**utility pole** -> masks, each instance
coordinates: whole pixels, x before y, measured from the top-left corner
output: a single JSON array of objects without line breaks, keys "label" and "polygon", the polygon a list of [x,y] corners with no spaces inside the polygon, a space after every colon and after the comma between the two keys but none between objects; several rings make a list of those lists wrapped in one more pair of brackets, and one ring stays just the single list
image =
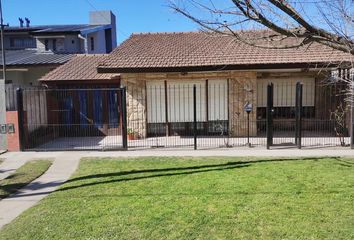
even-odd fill
[{"label": "utility pole", "polygon": [[4,27],[9,25],[4,25],[3,17],[2,4],[2,0],[0,0],[0,18],[1,36],[1,44],[2,52],[3,70],[3,77],[4,83],[6,80],[6,59],[4,43]]},{"label": "utility pole", "polygon": [[[4,29],[5,27],[3,19],[2,4],[2,0],[0,0],[0,18],[1,38],[1,44],[2,56],[3,76],[1,80],[0,81],[0,124],[5,124],[6,122],[6,91],[5,87],[6,81],[6,60],[4,38]],[[1,133],[0,138],[0,150],[6,150],[7,148],[6,139],[6,135]]]}]

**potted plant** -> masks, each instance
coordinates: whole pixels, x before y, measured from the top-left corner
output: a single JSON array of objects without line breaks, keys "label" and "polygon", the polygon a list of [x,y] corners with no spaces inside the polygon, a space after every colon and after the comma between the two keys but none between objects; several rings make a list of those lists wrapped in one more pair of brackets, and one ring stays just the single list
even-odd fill
[{"label": "potted plant", "polygon": [[128,140],[134,140],[135,138],[135,134],[133,129],[132,128],[128,128],[127,130]]}]

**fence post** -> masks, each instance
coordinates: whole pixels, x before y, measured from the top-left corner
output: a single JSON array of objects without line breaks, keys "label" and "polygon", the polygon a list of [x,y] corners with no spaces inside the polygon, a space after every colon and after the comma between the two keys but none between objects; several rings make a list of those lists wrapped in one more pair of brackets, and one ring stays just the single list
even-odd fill
[{"label": "fence post", "polygon": [[351,149],[354,149],[354,75],[353,73],[351,84],[351,95],[350,110],[351,108],[350,115],[351,115],[350,118],[350,143]]},{"label": "fence post", "polygon": [[124,150],[128,150],[127,133],[127,117],[126,100],[126,88],[124,87],[125,88],[121,88],[121,102],[122,126],[122,146]]},{"label": "fence post", "polygon": [[[351,125],[350,129],[351,129],[350,133],[351,131],[350,138],[350,143],[351,149],[354,149],[354,107],[353,105],[354,103],[352,99],[350,108],[351,110],[351,116],[350,121]],[[353,92],[352,94],[354,94]]]},{"label": "fence post", "polygon": [[24,149],[24,119],[23,100],[23,91],[21,88],[17,88],[16,93],[17,106],[18,118],[18,122],[19,140],[19,147],[20,151],[23,151]]},{"label": "fence post", "polygon": [[266,124],[267,142],[267,149],[269,149],[271,148],[269,147],[273,145],[273,83],[272,83],[267,86],[267,103],[266,120]]},{"label": "fence post", "polygon": [[194,150],[197,150],[197,117],[196,100],[196,86],[194,83],[193,88],[193,125],[194,141]]},{"label": "fence post", "polygon": [[303,86],[299,81],[296,85],[296,121],[295,142],[297,145],[298,149],[301,149],[302,127],[302,92]]}]

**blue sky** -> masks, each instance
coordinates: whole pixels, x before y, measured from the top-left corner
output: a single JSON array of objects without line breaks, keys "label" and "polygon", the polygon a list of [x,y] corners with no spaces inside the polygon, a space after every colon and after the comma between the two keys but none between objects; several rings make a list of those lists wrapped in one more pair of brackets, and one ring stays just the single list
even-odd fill
[{"label": "blue sky", "polygon": [[3,4],[4,19],[5,23],[8,23],[13,26],[17,26],[19,17],[23,18],[27,17],[31,19],[31,25],[56,24],[71,24],[88,23],[88,12],[96,10],[112,10],[117,18],[117,30],[118,42],[125,40],[132,32],[159,32],[182,31],[188,31],[197,30],[198,28],[195,24],[181,16],[174,13],[167,6],[167,0],[152,0],[148,1],[144,0],[2,0]]}]

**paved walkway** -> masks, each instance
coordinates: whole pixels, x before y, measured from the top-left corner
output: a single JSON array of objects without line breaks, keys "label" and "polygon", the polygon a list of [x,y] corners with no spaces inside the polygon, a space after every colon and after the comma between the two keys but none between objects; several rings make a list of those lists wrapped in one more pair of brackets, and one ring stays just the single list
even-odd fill
[{"label": "paved walkway", "polygon": [[31,207],[50,193],[56,190],[57,187],[67,180],[76,169],[80,159],[80,154],[76,154],[73,156],[69,153],[55,153],[39,154],[23,153],[19,155],[26,155],[26,157],[22,157],[27,160],[40,157],[41,158],[51,158],[55,156],[55,159],[52,165],[45,174],[38,178],[15,194],[14,194],[7,198],[0,201],[0,230],[5,225],[9,223],[23,212]]},{"label": "paved walkway", "polygon": [[176,157],[181,156],[227,156],[250,157],[308,157],[331,156],[354,157],[354,151],[348,148],[320,149],[308,149],[304,150],[292,149],[277,149],[269,150],[257,148],[240,148],[209,150],[185,150],[168,149],[134,150],[119,152],[58,152],[36,153],[31,152],[15,153],[6,153],[0,156],[7,159],[0,167],[0,178],[7,176],[13,172],[27,161],[31,159],[40,158],[48,158],[55,159],[52,165],[45,174],[28,185],[17,193],[12,195],[4,200],[0,201],[0,229],[5,225],[9,223],[23,212],[34,205],[39,201],[55,190],[58,186],[66,181],[77,168],[79,161],[82,157],[128,157],[151,156],[172,156]]}]

